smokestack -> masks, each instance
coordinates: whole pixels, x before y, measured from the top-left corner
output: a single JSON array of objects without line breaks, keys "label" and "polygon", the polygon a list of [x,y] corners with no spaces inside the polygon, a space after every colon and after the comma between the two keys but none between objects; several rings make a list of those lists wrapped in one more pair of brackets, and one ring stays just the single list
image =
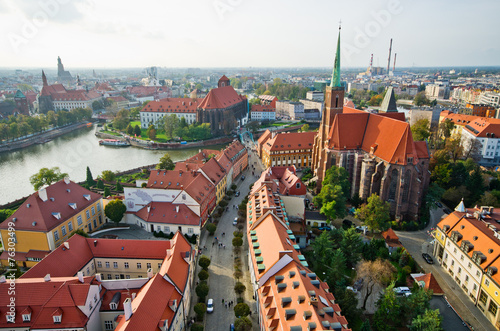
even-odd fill
[{"label": "smokestack", "polygon": [[393,72],[395,72],[395,68],[396,62],[397,53],[395,53],[394,58],[393,68]]},{"label": "smokestack", "polygon": [[373,66],[373,54],[371,54],[370,65],[370,70]]},{"label": "smokestack", "polygon": [[128,298],[123,302],[124,310],[125,319],[128,321],[132,315],[131,299],[129,298]]},{"label": "smokestack", "polygon": [[388,61],[387,67],[387,71],[386,75],[387,74],[389,73],[390,65],[391,56],[392,46],[392,39],[391,37],[390,44],[389,52]]}]

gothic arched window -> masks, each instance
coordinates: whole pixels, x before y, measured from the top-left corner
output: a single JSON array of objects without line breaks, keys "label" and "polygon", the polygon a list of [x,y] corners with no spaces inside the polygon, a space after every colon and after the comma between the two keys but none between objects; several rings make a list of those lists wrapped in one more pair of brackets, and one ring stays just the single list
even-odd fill
[{"label": "gothic arched window", "polygon": [[411,173],[408,169],[405,173],[404,180],[403,193],[402,198],[402,202],[408,202],[409,193],[411,177]]},{"label": "gothic arched window", "polygon": [[395,200],[398,182],[399,173],[397,169],[393,169],[391,173],[391,180],[389,188],[389,194],[388,199],[391,200]]}]

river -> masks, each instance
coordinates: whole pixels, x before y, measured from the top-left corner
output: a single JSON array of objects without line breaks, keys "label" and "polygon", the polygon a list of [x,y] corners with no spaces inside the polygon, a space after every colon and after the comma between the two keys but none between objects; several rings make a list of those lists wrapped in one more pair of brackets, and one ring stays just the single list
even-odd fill
[{"label": "river", "polygon": [[[99,138],[94,136],[94,127],[80,129],[64,135],[42,145],[34,145],[24,149],[12,152],[0,153],[0,205],[4,204],[33,193],[34,189],[29,180],[30,176],[36,173],[43,167],[59,167],[61,171],[68,174],[71,180],[78,182],[86,179],[86,169],[88,165],[95,179],[103,170],[122,171],[146,165],[157,163],[162,155],[168,152],[174,162],[184,160],[196,154],[199,150],[198,148],[179,150],[148,150],[132,147],[118,147],[102,146],[98,145]],[[216,145],[207,148],[220,150],[225,145]]]}]

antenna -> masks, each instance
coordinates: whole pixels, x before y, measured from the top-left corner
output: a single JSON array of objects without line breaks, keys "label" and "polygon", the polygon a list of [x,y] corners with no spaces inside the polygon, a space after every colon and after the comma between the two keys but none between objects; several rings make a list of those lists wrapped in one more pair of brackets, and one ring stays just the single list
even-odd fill
[{"label": "antenna", "polygon": [[393,71],[394,73],[395,71],[396,61],[397,53],[395,53],[394,56]]},{"label": "antenna", "polygon": [[373,66],[373,53],[371,54],[370,65],[370,70]]}]

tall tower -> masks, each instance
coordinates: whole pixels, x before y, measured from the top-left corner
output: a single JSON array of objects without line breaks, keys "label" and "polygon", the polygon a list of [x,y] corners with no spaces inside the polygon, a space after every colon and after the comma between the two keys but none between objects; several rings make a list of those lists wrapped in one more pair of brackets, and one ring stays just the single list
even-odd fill
[{"label": "tall tower", "polygon": [[47,79],[45,74],[43,70],[42,71],[42,78],[43,86],[48,86]]},{"label": "tall tower", "polygon": [[325,101],[320,128],[314,142],[312,162],[312,168],[318,177],[318,182],[319,186],[326,169],[326,158],[327,160],[326,148],[329,137],[330,130],[332,126],[336,115],[343,112],[344,93],[344,89],[341,85],[340,76],[340,34],[341,28],[339,25],[339,32],[336,52],[334,66],[330,85],[326,87],[325,94]]}]

